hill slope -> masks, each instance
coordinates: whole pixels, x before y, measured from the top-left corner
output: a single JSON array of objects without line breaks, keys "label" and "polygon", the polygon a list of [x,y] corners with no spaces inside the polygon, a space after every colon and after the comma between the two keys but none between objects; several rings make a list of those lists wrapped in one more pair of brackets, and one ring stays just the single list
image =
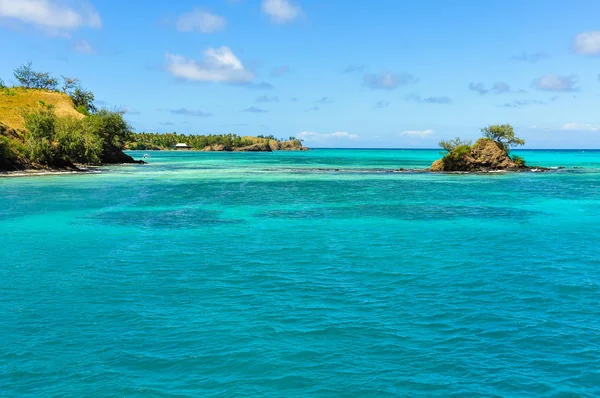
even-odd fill
[{"label": "hill slope", "polygon": [[12,89],[0,90],[0,122],[10,128],[19,130],[25,128],[24,121],[22,114],[23,110],[28,108],[32,109],[39,106],[40,100],[45,103],[54,105],[54,110],[57,116],[61,117],[66,116],[71,116],[82,119],[86,117],[76,110],[71,99],[67,94],[35,89],[11,88]]}]

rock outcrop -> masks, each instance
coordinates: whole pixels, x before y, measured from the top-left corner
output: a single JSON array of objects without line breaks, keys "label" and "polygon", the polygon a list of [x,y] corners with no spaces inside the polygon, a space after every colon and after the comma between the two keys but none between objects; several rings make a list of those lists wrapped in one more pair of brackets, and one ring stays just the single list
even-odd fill
[{"label": "rock outcrop", "polygon": [[459,147],[450,152],[442,159],[435,161],[430,168],[430,171],[443,171],[450,172],[454,171],[473,172],[480,172],[504,170],[511,171],[520,171],[529,169],[524,164],[515,162],[501,145],[495,141],[489,139],[481,138],[472,147],[466,146]]}]

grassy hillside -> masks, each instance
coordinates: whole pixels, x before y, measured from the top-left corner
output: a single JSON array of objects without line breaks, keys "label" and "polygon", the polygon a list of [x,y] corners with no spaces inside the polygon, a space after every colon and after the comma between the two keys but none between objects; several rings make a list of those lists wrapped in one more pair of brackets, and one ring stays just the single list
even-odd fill
[{"label": "grassy hillside", "polygon": [[85,116],[75,110],[72,99],[67,94],[58,92],[35,89],[18,88],[0,89],[0,122],[10,128],[19,130],[25,128],[25,121],[22,115],[24,109],[36,109],[40,104],[40,100],[45,103],[54,105],[55,114],[59,117],[68,116],[72,116],[82,120]]}]

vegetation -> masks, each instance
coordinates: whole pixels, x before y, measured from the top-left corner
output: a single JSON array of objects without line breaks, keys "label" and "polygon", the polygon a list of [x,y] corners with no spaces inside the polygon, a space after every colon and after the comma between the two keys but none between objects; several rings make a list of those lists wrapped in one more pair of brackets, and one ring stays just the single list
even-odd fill
[{"label": "vegetation", "polygon": [[32,69],[32,63],[28,62],[27,64],[21,66],[14,70],[14,75],[22,87],[27,88],[43,89],[52,90],[56,90],[58,83],[58,79],[54,78],[47,72],[37,72]]},{"label": "vegetation", "polygon": [[508,124],[502,125],[492,125],[481,129],[481,131],[485,137],[494,141],[508,152],[509,152],[511,147],[521,146],[525,144],[525,141],[515,136],[514,130],[512,126]]},{"label": "vegetation", "polygon": [[448,152],[451,152],[458,147],[466,146],[470,146],[473,142],[469,140],[463,140],[458,137],[452,140],[442,140],[439,142],[439,146],[443,149]]},{"label": "vegetation", "polygon": [[[261,144],[277,150],[285,142],[272,136],[243,137],[235,134],[217,135],[188,135],[180,134],[175,133],[136,133],[132,134],[126,148],[134,150],[157,150],[173,148],[178,143],[184,143],[196,150],[202,150],[208,148],[219,148],[223,150],[232,150]],[[292,137],[286,143],[289,147],[298,149],[302,147],[301,141]]]},{"label": "vegetation", "polygon": [[439,142],[439,146],[447,152],[444,157],[432,165],[431,170],[438,171],[475,171],[509,169],[524,169],[526,166],[524,159],[518,156],[514,156],[510,157],[509,152],[511,147],[524,145],[525,141],[515,136],[514,128],[509,125],[493,125],[480,129],[484,137],[479,139],[475,144],[471,145],[471,141],[468,141],[457,138],[448,141],[444,140]]},{"label": "vegetation", "polygon": [[123,112],[105,109],[99,110],[94,105],[94,95],[89,91],[81,88],[79,80],[63,76],[62,92],[58,90],[58,79],[53,78],[49,73],[34,71],[29,63],[14,70],[14,75],[20,85],[10,88],[4,86],[0,92],[0,169],[7,170],[34,167],[45,167],[58,168],[75,167],[75,164],[87,164],[91,165],[103,163],[130,162],[134,160],[122,152],[132,133],[131,128],[123,117]]}]

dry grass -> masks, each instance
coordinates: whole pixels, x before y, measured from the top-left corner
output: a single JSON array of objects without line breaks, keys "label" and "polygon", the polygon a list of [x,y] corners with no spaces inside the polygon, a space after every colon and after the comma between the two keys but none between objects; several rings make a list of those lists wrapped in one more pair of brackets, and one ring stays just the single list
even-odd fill
[{"label": "dry grass", "polygon": [[5,90],[0,90],[0,122],[14,129],[24,129],[24,120],[22,114],[24,109],[33,109],[39,106],[39,101],[44,101],[45,103],[54,105],[57,116],[72,116],[78,118],[84,118],[85,116],[76,111],[70,97],[66,94],[62,93],[34,89],[12,88],[7,91],[15,95],[8,94]]}]

